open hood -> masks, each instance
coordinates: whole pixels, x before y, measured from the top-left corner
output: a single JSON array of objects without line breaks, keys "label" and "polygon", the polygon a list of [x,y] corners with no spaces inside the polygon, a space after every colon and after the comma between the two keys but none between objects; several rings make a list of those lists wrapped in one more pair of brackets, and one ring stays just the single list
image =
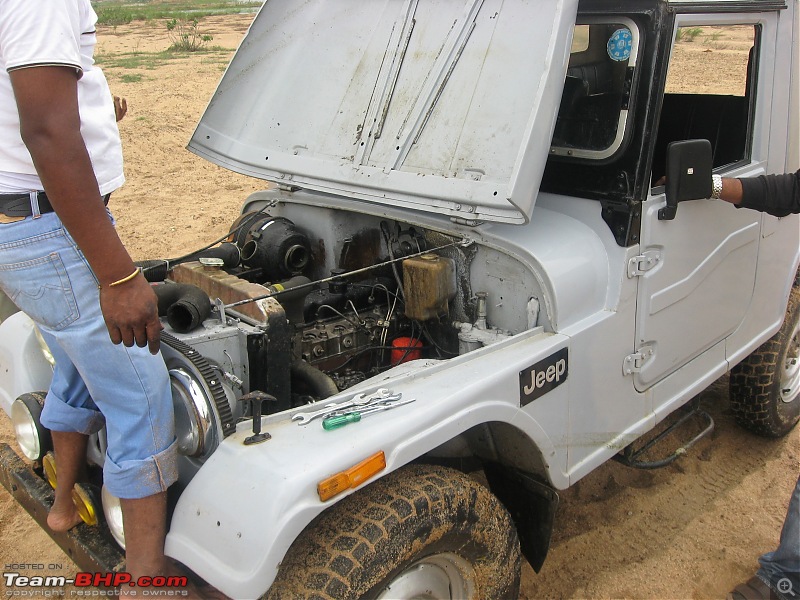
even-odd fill
[{"label": "open hood", "polygon": [[344,195],[360,201],[389,204],[445,214],[464,221],[526,222],[530,217],[546,161],[563,86],[578,0],[266,0],[215,92],[189,144],[189,149],[213,162],[240,173],[283,184]]}]

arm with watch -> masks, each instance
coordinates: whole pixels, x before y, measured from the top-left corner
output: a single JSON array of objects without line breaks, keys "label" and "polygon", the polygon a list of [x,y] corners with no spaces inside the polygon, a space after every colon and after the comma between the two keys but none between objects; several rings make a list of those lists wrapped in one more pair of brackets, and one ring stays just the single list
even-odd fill
[{"label": "arm with watch", "polygon": [[724,178],[718,175],[712,175],[712,198],[719,199],[729,202],[741,208],[748,208],[761,211],[779,217],[800,213],[800,170],[793,174],[767,175],[749,178]]}]

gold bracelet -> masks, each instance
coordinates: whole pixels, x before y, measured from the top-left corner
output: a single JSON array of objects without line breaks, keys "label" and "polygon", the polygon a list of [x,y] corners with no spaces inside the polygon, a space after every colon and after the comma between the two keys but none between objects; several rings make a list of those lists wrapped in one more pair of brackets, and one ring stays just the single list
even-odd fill
[{"label": "gold bracelet", "polygon": [[[123,278],[113,282],[106,287],[113,287],[118,286],[127,282],[133,279],[140,274],[142,270],[141,267],[136,267],[136,269],[129,275]],[[102,286],[97,286],[100,287]]]}]

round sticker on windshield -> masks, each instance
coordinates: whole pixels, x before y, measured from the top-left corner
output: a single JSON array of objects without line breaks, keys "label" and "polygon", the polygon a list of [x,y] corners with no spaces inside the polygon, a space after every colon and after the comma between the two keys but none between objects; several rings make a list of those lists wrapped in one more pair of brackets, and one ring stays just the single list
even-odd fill
[{"label": "round sticker on windshield", "polygon": [[627,28],[620,28],[613,33],[607,44],[607,49],[609,57],[615,61],[624,61],[628,60],[631,54],[633,39],[631,31]]}]

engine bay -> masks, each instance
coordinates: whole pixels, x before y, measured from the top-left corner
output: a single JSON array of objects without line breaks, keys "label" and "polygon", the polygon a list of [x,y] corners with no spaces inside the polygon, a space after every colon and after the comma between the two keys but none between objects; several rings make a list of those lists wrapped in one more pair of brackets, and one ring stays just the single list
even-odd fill
[{"label": "engine bay", "polygon": [[[510,294],[531,275],[521,265],[511,267],[507,256],[482,248],[467,239],[388,219],[321,208],[294,207],[290,204],[267,202],[237,218],[222,242],[177,259],[140,262],[159,299],[159,313],[166,322],[162,350],[172,380],[180,453],[202,462],[234,428],[237,421],[253,418],[254,411],[271,414],[318,402],[413,359],[445,360],[497,342],[538,323],[538,299]],[[491,283],[492,292],[473,288],[473,278]],[[268,400],[254,408],[252,392],[265,393]]]}]

